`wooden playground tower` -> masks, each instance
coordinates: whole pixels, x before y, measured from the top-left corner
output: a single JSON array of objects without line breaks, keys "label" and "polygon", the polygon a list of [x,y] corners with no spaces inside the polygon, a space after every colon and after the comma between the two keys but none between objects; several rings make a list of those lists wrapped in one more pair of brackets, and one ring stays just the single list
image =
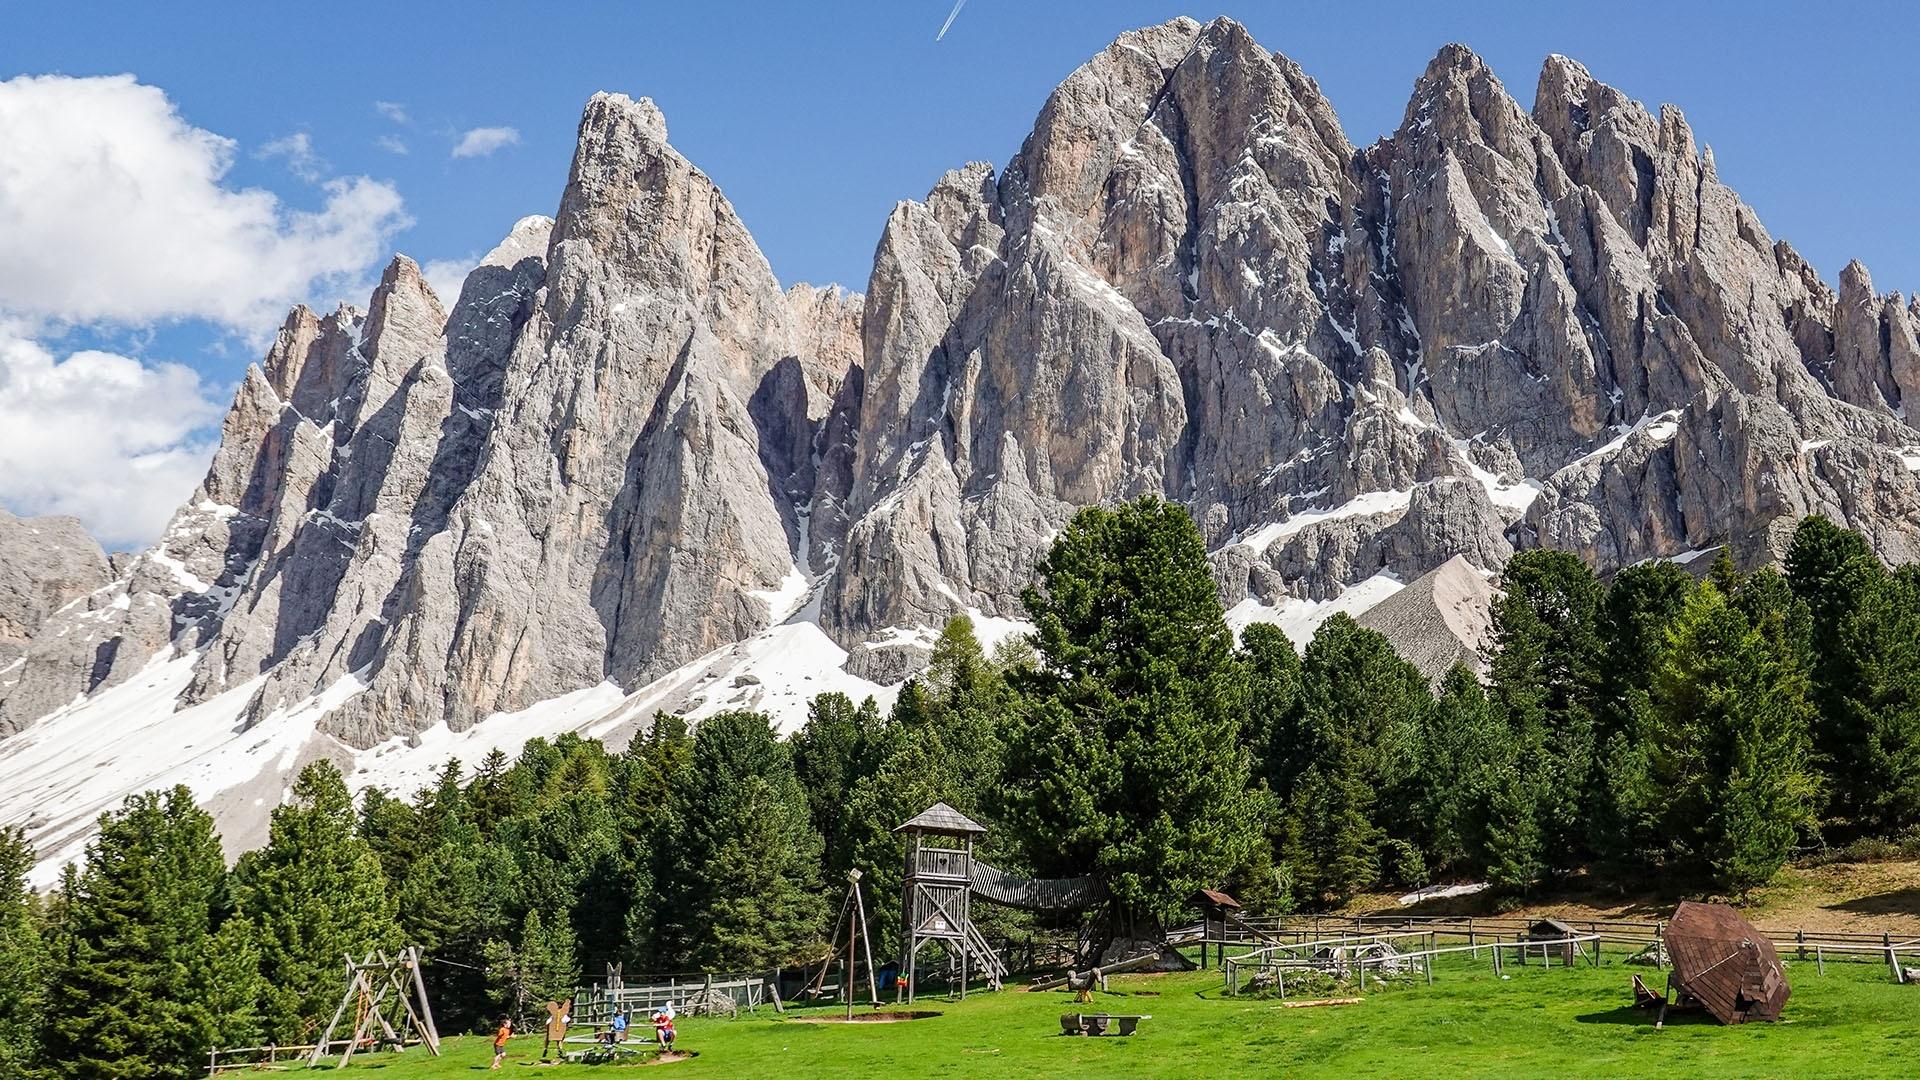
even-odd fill
[{"label": "wooden playground tower", "polygon": [[918,957],[925,944],[941,942],[958,964],[958,995],[964,999],[970,972],[985,974],[990,985],[997,990],[1005,968],[971,920],[975,841],[988,830],[944,802],[937,803],[892,831],[908,838],[905,857],[901,970],[906,981],[906,998],[911,1003],[917,990]]}]

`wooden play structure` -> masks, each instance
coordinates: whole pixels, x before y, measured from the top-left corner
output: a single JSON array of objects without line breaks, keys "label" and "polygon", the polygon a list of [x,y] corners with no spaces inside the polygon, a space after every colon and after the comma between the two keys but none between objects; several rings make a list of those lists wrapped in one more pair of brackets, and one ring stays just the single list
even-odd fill
[{"label": "wooden play structure", "polygon": [[907,838],[903,891],[901,972],[906,981],[906,1000],[912,1002],[917,989],[920,954],[926,945],[938,943],[946,948],[957,977],[954,984],[963,999],[970,977],[984,977],[991,988],[1000,989],[1008,968],[972,922],[973,899],[1031,911],[1078,911],[1097,905],[1105,892],[1094,878],[1032,879],[1012,875],[974,859],[974,846],[988,831],[944,802],[938,802],[892,831]]},{"label": "wooden play structure", "polygon": [[[356,1051],[376,1047],[402,1049],[410,1045],[424,1045],[434,1057],[440,1054],[440,1042],[421,972],[422,959],[418,947],[410,947],[392,956],[381,950],[370,951],[361,961],[346,957],[346,987],[337,1010],[312,1048],[305,1065],[312,1069],[338,1048],[337,1068],[345,1068]],[[352,1010],[352,1035],[344,1040],[333,1037]]]},{"label": "wooden play structure", "polygon": [[1662,1002],[1657,1028],[1662,1025],[1668,1006],[1701,1005],[1723,1024],[1778,1020],[1791,992],[1773,942],[1727,904],[1682,902],[1667,925],[1664,939],[1673,964],[1668,986],[1676,993],[1672,1003]]},{"label": "wooden play structure", "polygon": [[828,954],[806,992],[808,997],[817,999],[825,995],[827,976],[838,966],[840,991],[849,1020],[853,1015],[860,958],[864,955],[866,963],[865,973],[869,1004],[877,1008],[881,1004],[861,885],[862,871],[853,868],[847,875],[848,890],[834,925]]}]

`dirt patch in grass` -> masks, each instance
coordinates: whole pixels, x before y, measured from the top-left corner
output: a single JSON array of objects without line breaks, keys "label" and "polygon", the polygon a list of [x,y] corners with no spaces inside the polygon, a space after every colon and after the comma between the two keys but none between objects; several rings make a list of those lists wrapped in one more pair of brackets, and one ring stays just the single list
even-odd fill
[{"label": "dirt patch in grass", "polygon": [[[1898,936],[1920,936],[1920,860],[1870,861],[1784,867],[1771,884],[1756,890],[1740,907],[1756,925],[1771,929],[1803,929],[1813,931],[1889,933]],[[1703,897],[1652,892],[1619,893],[1582,874],[1514,909],[1497,910],[1497,899],[1484,893],[1430,900],[1402,907],[1388,894],[1359,897],[1347,909],[1352,914],[1415,915],[1498,915],[1508,917],[1552,917],[1574,922],[1585,920],[1649,920],[1668,918],[1679,900]]]}]

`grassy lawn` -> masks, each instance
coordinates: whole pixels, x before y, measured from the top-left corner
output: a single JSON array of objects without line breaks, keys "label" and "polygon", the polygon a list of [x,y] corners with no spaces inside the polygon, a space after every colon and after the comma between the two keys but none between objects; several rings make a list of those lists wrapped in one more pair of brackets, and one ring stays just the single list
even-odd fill
[{"label": "grassy lawn", "polygon": [[[919,1007],[941,1011],[937,1018],[890,1024],[806,1024],[762,1014],[733,1020],[686,1019],[680,1022],[680,1048],[699,1053],[693,1060],[650,1067],[675,1075],[791,1080],[815,1077],[1173,1077],[1269,1075],[1341,1077],[1409,1074],[1455,1077],[1681,1076],[1691,1077],[1910,1077],[1920,1070],[1920,986],[1893,985],[1883,964],[1830,962],[1821,976],[1812,962],[1789,963],[1794,992],[1783,1022],[1727,1028],[1695,1014],[1670,1016],[1666,1030],[1655,1032],[1650,1014],[1628,1007],[1630,972],[1658,986],[1665,975],[1621,965],[1616,957],[1600,968],[1509,968],[1504,981],[1464,958],[1436,966],[1437,982],[1371,991],[1358,1006],[1288,1009],[1273,1001],[1222,997],[1217,972],[1117,978],[1093,1006],[1075,1006],[1068,993],[978,993],[962,1003],[923,997]],[[419,1050],[360,1058],[351,1069],[394,1079],[470,1076],[491,1060],[486,1039],[448,1039],[446,1056],[435,1061]],[[1082,1010],[1152,1014],[1134,1038],[1068,1038],[1057,1035],[1059,1013]],[[539,1053],[540,1038],[515,1039],[504,1072],[524,1074]],[[612,1070],[616,1066],[556,1066],[551,1072],[569,1075]]]}]

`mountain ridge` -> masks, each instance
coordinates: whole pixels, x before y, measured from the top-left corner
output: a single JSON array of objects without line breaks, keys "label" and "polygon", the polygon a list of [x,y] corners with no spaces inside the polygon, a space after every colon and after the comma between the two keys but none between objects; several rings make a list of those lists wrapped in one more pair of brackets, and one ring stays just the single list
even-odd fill
[{"label": "mountain ridge", "polygon": [[[1563,56],[1547,58],[1531,112],[1465,46],[1444,46],[1417,81],[1399,129],[1356,148],[1312,78],[1230,20],[1181,20],[1126,33],[1060,83],[1006,169],[971,162],[888,214],[864,294],[780,283],[717,185],[668,143],[666,120],[650,100],[602,92],[587,104],[558,212],[521,219],[446,307],[404,255],[389,264],[366,310],[294,311],[236,394],[213,465],[160,542],[35,624],[0,672],[0,740],[84,713],[85,702],[170,664],[192,669],[166,708],[218,707],[235,731],[307,723],[297,753],[413,750],[573,695],[605,694],[605,720],[642,697],[691,709],[762,703],[797,723],[805,682],[876,691],[914,669],[943,620],[964,613],[999,635],[1016,631],[1030,569],[1075,508],[1153,493],[1186,505],[1203,531],[1235,625],[1386,592],[1441,567],[1493,575],[1517,547],[1563,546],[1603,570],[1725,544],[1749,564],[1775,556],[1798,518],[1820,511],[1859,531],[1891,562],[1920,556],[1920,433],[1905,423],[1907,396],[1920,392],[1920,303],[1878,294],[1857,262],[1831,288],[1724,185],[1677,108],[1652,113]],[[794,674],[779,687],[752,681],[754,656]],[[0,821],[26,820],[25,802],[0,805]]]}]

